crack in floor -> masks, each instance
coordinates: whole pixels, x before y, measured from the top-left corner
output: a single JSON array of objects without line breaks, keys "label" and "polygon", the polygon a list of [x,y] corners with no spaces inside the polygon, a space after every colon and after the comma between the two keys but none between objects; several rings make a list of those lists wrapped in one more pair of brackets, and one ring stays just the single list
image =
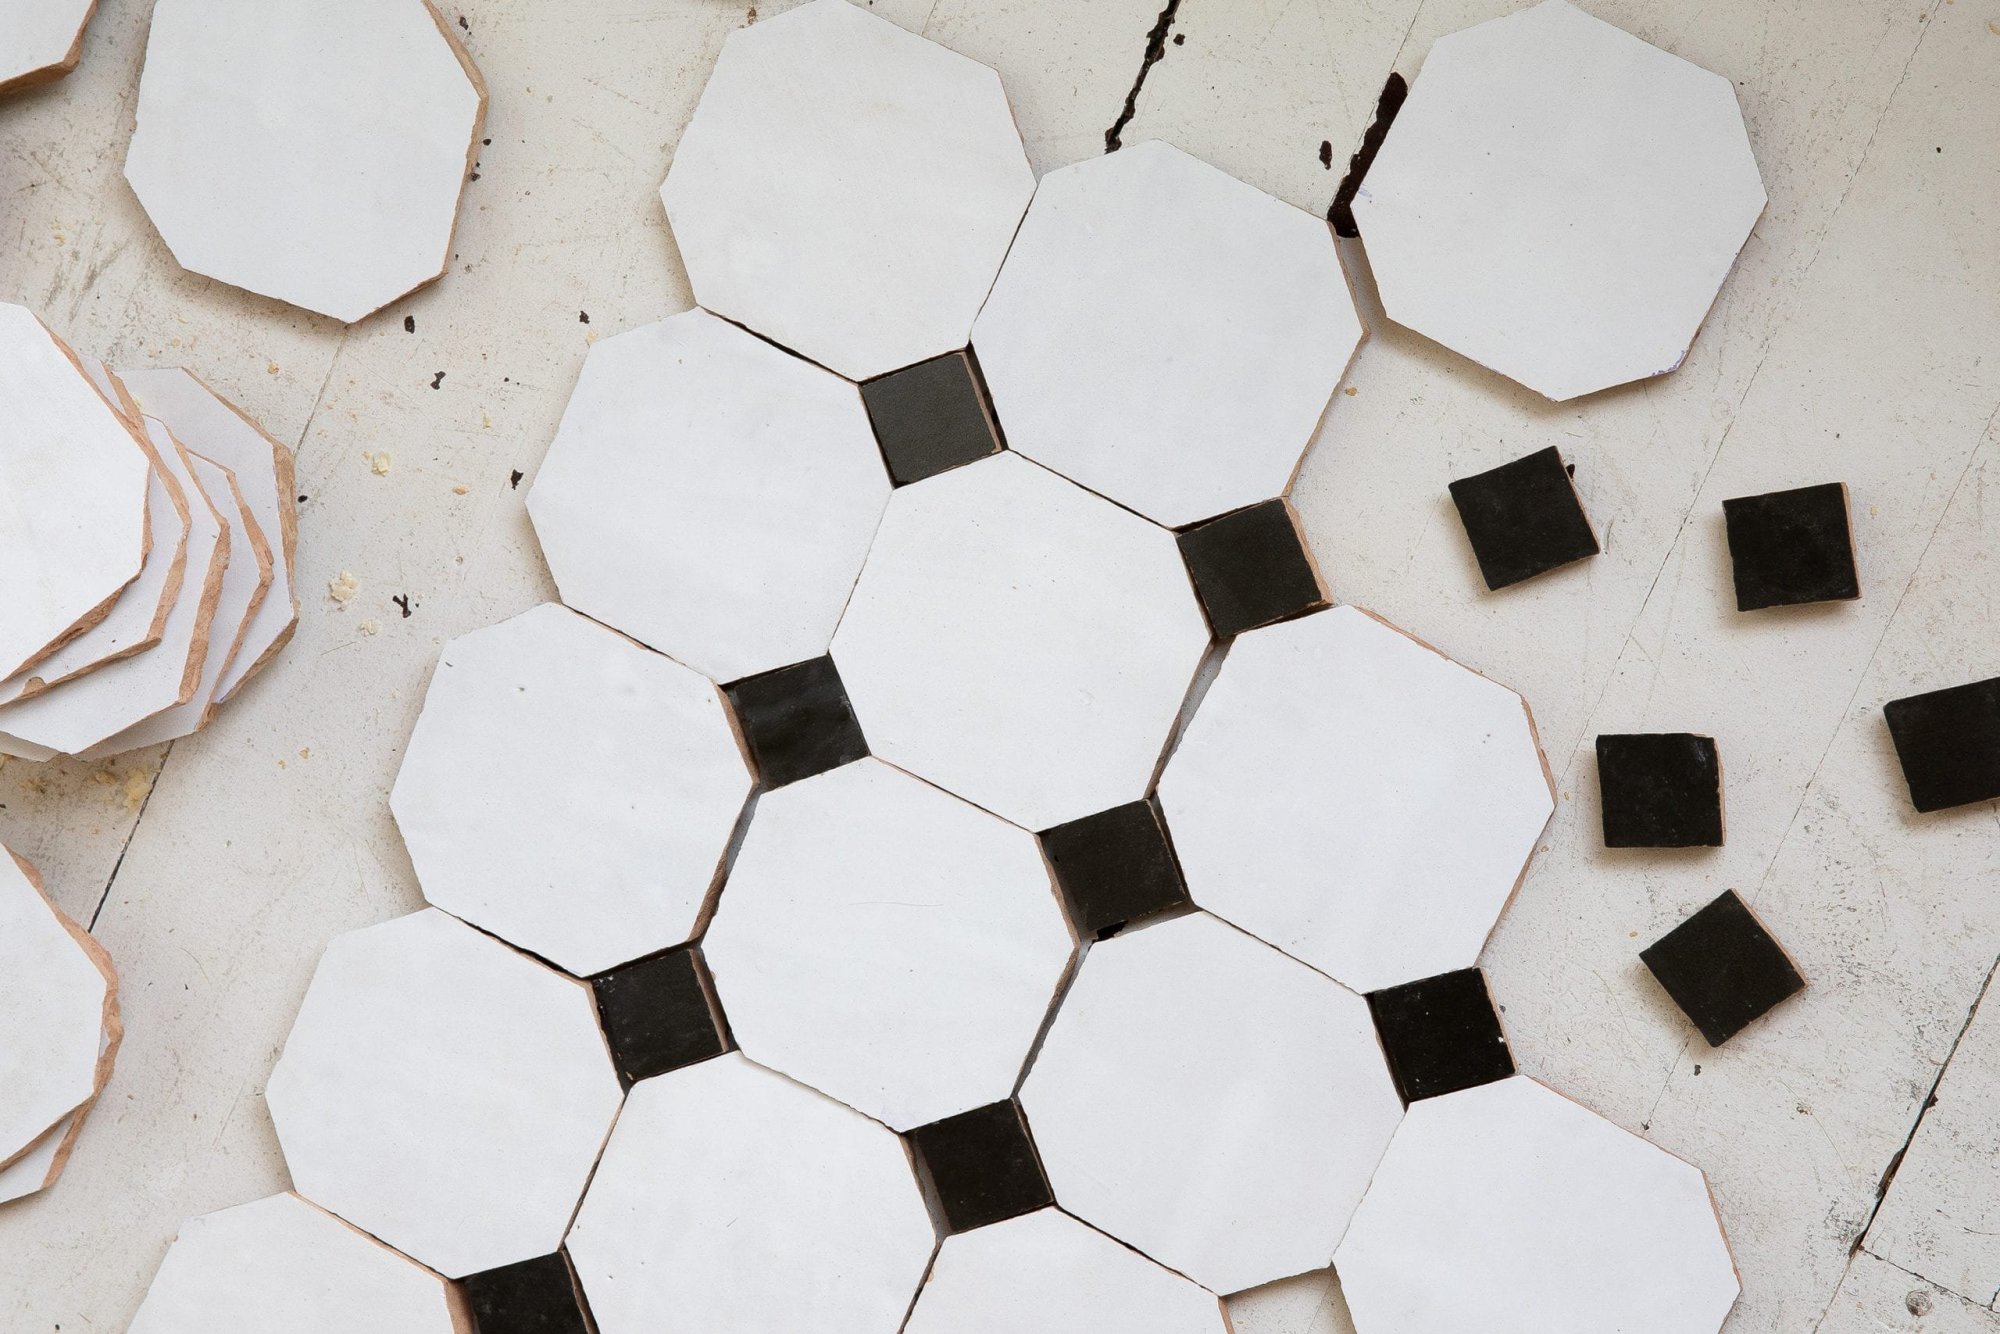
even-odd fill
[{"label": "crack in floor", "polygon": [[1117,118],[1105,134],[1105,152],[1116,152],[1122,145],[1122,133],[1136,115],[1136,104],[1151,68],[1164,57],[1168,38],[1176,18],[1180,0],[1167,0],[1148,36],[1140,67]]}]

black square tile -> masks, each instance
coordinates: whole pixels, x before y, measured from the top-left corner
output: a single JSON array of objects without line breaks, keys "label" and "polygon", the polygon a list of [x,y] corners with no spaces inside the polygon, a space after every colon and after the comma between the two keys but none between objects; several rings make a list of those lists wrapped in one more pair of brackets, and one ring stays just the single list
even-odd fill
[{"label": "black square tile", "polygon": [[1723,503],[1738,608],[1741,612],[1771,607],[1858,598],[1860,594],[1851,535],[1846,485],[1830,483],[1748,497],[1726,499]]},{"label": "black square tile", "polygon": [[1188,892],[1158,807],[1150,799],[1129,803],[1046,830],[1039,835],[1043,851],[1053,870],[1075,930],[1084,939],[1098,938],[1135,920],[1189,905]]},{"label": "black square tile", "polygon": [[1719,755],[1713,738],[1682,733],[1600,735],[1596,740],[1604,842],[1606,847],[1720,847],[1725,839]]},{"label": "black square tile", "polygon": [[1885,715],[1915,808],[1921,813],[2000,798],[2000,677],[1894,700],[1885,706]]},{"label": "black square tile", "polygon": [[620,1077],[627,1085],[722,1054],[728,1047],[719,1012],[697,949],[684,947],[621,966],[590,980],[607,1043]]},{"label": "black square tile", "polygon": [[725,688],[764,787],[777,788],[867,756],[867,745],[833,660],[825,656],[739,680]]},{"label": "black square tile", "polygon": [[942,1213],[947,1230],[954,1235],[1051,1205],[1054,1199],[1020,1107],[1010,1099],[910,1130],[909,1136],[919,1167]]},{"label": "black square tile", "polygon": [[1642,952],[1642,960],[1711,1046],[1718,1046],[1806,985],[1790,958],[1733,890],[1726,892]]},{"label": "black square tile", "polygon": [[892,481],[898,486],[916,482],[998,452],[1002,444],[971,360],[965,352],[951,352],[862,383],[861,393]]},{"label": "black square tile", "polygon": [[1448,486],[1487,586],[1495,591],[1597,553],[1601,549],[1557,449],[1552,446],[1484,473],[1450,482]]},{"label": "black square tile", "polygon": [[1222,638],[1326,606],[1328,598],[1291,505],[1281,497],[1240,509],[1179,532],[1178,545],[1215,636]]},{"label": "black square tile", "polygon": [[1408,1103],[1493,1082],[1511,1076],[1516,1069],[1481,969],[1467,968],[1370,993],[1367,998],[1390,1071],[1403,1100]]},{"label": "black square tile", "polygon": [[474,1334],[587,1334],[588,1328],[583,1312],[583,1299],[566,1257],[558,1252],[468,1276],[461,1283],[473,1318]]}]

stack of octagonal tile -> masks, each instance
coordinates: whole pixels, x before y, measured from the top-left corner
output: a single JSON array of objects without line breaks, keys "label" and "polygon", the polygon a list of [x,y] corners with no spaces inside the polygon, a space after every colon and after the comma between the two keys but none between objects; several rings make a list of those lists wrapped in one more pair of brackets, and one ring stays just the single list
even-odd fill
[{"label": "stack of octagonal tile", "polygon": [[8,518],[0,533],[0,753],[40,761],[64,754],[98,757],[191,734],[287,641],[297,617],[291,577],[297,521],[290,453],[186,370],[113,371],[76,352],[22,307],[0,304],[0,392],[11,412],[0,426],[0,491],[7,496]]},{"label": "stack of octagonal tile", "polygon": [[[1222,1296],[1342,1260],[1363,1334],[1479,1328],[1715,1334],[1736,1286],[1699,1173],[1517,1075],[1475,962],[1553,810],[1552,785],[1522,699],[1371,615],[1330,601],[1284,492],[1362,334],[1327,227],[1162,144],[1145,144],[1032,181],[994,73],[837,0],[817,0],[730,38],[662,192],[701,307],[595,345],[527,504],[564,599],[446,644],[390,802],[431,908],[339,938],[322,961],[267,1094],[298,1194],[407,1257],[404,1270],[452,1278],[480,1332],[814,1329],[839,1334],[1225,1334]],[[189,1299],[239,1270],[198,1244],[180,1242],[155,1290],[163,1331],[267,1328],[336,1266],[259,1257],[253,1308]],[[320,1229],[307,1204],[268,1204]],[[354,1265],[396,1266],[353,1244]]]},{"label": "stack of octagonal tile", "polygon": [[122,1034],[117,1005],[117,980],[108,954],[46,897],[33,867],[0,846],[0,1205],[52,1186],[65,1167],[86,1118],[108,1079]]}]

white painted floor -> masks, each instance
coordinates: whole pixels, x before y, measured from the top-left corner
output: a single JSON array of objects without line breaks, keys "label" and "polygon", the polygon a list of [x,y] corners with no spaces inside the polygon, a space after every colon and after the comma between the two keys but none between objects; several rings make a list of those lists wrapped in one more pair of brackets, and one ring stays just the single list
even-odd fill
[{"label": "white painted floor", "polygon": [[[2000,813],[1990,804],[1922,818],[1910,813],[1880,715],[1884,700],[2000,672],[2000,183],[2000,0],[1589,1],[1589,9],[1735,80],[1772,202],[1685,366],[1669,378],[1557,407],[1395,328],[1364,346],[1301,477],[1296,498],[1336,597],[1377,610],[1529,697],[1559,781],[1559,809],[1542,852],[1485,957],[1522,1068],[1708,1170],[1744,1279],[1732,1332],[2000,1331],[1989,1229],[1997,1154],[1970,1094],[1992,1085],[2000,1044],[1974,1033],[1938,1105],[1951,1118],[1918,1135],[1869,1250],[1854,1248],[2000,953]],[[68,81],[0,103],[0,297],[37,306],[57,329],[119,365],[187,363],[299,447],[303,621],[290,650],[200,737],[108,764],[0,767],[0,839],[37,862],[64,907],[94,924],[123,971],[127,1038],[112,1084],[57,1189],[0,1212],[0,1329],[121,1331],[181,1217],[259,1198],[286,1182],[261,1092],[320,950],[335,932],[414,909],[419,896],[385,799],[440,642],[552,595],[522,504],[589,340],[663,317],[691,301],[655,191],[722,37],[749,16],[722,0],[463,0],[465,38],[493,93],[485,146],[445,281],[350,329],[180,273],[120,179],[147,4],[106,0]],[[1183,0],[1123,137],[1162,136],[1303,207],[1323,211],[1390,67],[1414,73],[1433,37],[1514,7],[1510,0]],[[1160,0],[879,0],[880,11],[1000,68],[1039,171],[1098,153],[1132,86]],[[1731,885],[1752,901],[1814,986],[1719,1052],[1705,1047],[1642,972],[1637,949]],[[1741,616],[1729,596],[1721,499],[1831,479],[1852,487],[1865,596],[1860,603]],[[1597,835],[1590,743],[1599,731],[1697,729],[1719,738],[1728,777],[1729,845],[1710,853],[1606,853]],[[1606,554],[1497,596],[1483,592],[1444,483],[1550,443],[1572,460]],[[1235,1303],[1240,1334],[1345,1334],[1339,1298],[1311,1279]],[[359,589],[344,606],[324,591],[345,572]]]}]

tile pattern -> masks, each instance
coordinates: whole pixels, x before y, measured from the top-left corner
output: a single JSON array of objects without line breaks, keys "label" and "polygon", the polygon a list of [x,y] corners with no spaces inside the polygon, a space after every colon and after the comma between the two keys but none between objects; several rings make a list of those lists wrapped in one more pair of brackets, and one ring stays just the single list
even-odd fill
[{"label": "tile pattern", "polygon": [[724,1053],[730,1045],[699,950],[690,946],[636,961],[589,979],[614,1065],[626,1086]]},{"label": "tile pattern", "polygon": [[461,1284],[473,1321],[473,1334],[589,1334],[580,1289],[566,1257],[558,1252],[467,1276]]},{"label": "tile pattern", "polygon": [[778,788],[864,758],[870,752],[834,659],[823,656],[736,681],[727,687],[728,696],[763,788]]},{"label": "tile pattern", "polygon": [[1297,516],[1288,501],[1277,497],[1182,530],[1177,541],[1215,637],[1226,639],[1254,628],[1323,608],[1330,600]]},{"label": "tile pattern", "polygon": [[1156,800],[1129,803],[1045,830],[1040,835],[1043,852],[1053,870],[1075,931],[1084,938],[1105,938],[1132,922],[1190,907],[1188,891]]},{"label": "tile pattern", "polygon": [[987,456],[1002,448],[1001,438],[969,353],[952,352],[862,383],[861,393],[892,480],[898,485],[907,485]]},{"label": "tile pattern", "polygon": [[960,1113],[908,1132],[919,1170],[936,1202],[948,1234],[962,1233],[1052,1205],[1054,1198],[1019,1104],[1010,1099]]},{"label": "tile pattern", "polygon": [[1367,998],[1391,1073],[1405,1104],[1506,1078],[1515,1073],[1514,1062],[1482,972],[1474,967],[1369,993]]}]

